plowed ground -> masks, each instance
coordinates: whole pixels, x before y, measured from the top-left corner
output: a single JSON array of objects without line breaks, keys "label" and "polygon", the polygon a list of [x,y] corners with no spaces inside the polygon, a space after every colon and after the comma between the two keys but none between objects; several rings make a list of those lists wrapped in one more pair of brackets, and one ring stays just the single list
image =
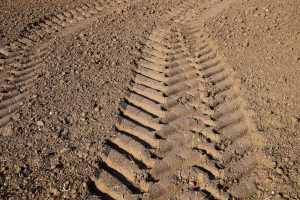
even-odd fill
[{"label": "plowed ground", "polygon": [[[25,9],[21,12],[13,2],[5,2],[0,17],[5,23],[1,24],[0,69],[0,148],[0,194],[2,199],[54,199],[58,198],[85,199],[288,199],[299,197],[299,127],[299,71],[297,64],[299,60],[299,33],[291,20],[299,14],[294,8],[300,3],[289,0],[285,9],[275,0],[262,3],[257,1],[257,7],[251,7],[253,2],[235,0],[221,1],[150,1],[123,1],[72,2],[48,2],[38,8],[33,3],[21,4]],[[266,42],[268,37],[279,38],[280,30],[288,30],[291,37],[285,42],[280,42],[281,51]],[[261,97],[267,95],[273,80],[283,70],[283,83],[276,86],[268,98]],[[284,89],[286,83],[290,84],[289,91],[290,98],[277,98]],[[291,59],[276,60],[275,57],[288,52]],[[35,7],[27,17],[17,16],[13,13],[25,13]],[[273,66],[269,64],[263,56],[273,58]],[[270,104],[285,105],[276,110]],[[258,71],[265,72],[261,79]],[[267,73],[271,66],[273,73]],[[235,29],[231,29],[231,24],[235,24]],[[242,38],[237,30],[242,30]],[[275,151],[283,148],[283,152]]]}]

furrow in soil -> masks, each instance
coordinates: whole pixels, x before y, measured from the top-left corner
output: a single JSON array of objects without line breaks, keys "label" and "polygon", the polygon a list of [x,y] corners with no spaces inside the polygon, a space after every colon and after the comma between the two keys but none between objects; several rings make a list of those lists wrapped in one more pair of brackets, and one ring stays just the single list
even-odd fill
[{"label": "furrow in soil", "polygon": [[[116,125],[118,132],[117,137],[107,140],[105,150],[101,153],[102,165],[98,176],[92,177],[97,189],[114,199],[133,199],[137,198],[148,199],[178,199],[182,198],[219,199],[245,198],[249,193],[245,179],[258,162],[253,152],[256,147],[253,138],[256,132],[251,121],[251,116],[245,109],[246,105],[241,96],[241,88],[239,82],[235,79],[234,72],[226,63],[219,54],[215,45],[211,42],[210,37],[201,30],[201,21],[195,17],[177,18],[173,24],[154,30],[145,44],[142,57],[135,71],[136,76],[132,79],[129,92],[121,106],[119,119]],[[108,175],[114,178],[104,181],[103,177]],[[121,186],[114,188],[109,187],[116,182]],[[214,9],[219,11],[224,4]]]}]

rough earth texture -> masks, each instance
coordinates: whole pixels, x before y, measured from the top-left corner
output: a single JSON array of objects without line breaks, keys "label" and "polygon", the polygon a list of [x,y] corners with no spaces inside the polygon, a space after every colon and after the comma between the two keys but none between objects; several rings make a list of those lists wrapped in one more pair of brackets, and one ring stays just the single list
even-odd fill
[{"label": "rough earth texture", "polygon": [[[19,107],[11,116],[11,121],[0,129],[0,198],[5,199],[55,199],[59,198],[74,199],[106,199],[96,187],[92,177],[98,173],[102,160],[99,154],[105,148],[104,141],[118,134],[115,127],[119,114],[120,103],[123,102],[134,74],[132,70],[137,67],[140,59],[144,57],[142,51],[152,31],[159,27],[168,27],[168,11],[184,8],[183,15],[190,9],[196,14],[221,1],[199,1],[197,6],[186,6],[196,2],[192,1],[169,0],[165,1],[114,1],[118,4],[101,1],[103,9],[95,15],[74,23],[68,27],[47,35],[38,42],[47,54],[40,57],[43,62],[31,87],[26,88],[26,99],[21,101]],[[296,199],[300,197],[300,161],[300,114],[300,69],[300,33],[299,10],[300,2],[296,0],[281,1],[277,0],[235,0],[233,4],[205,22],[203,30],[226,64],[232,67],[235,79],[240,82],[243,100],[248,103],[258,135],[264,138],[263,151],[267,161],[257,167],[249,199]],[[94,1],[70,1],[48,0],[44,1],[5,1],[1,3],[0,14],[0,59],[5,61],[7,45],[24,35],[32,23],[44,17],[63,12]],[[6,76],[1,66],[1,87]],[[19,63],[26,63],[26,52]],[[5,102],[4,93],[1,89],[1,102]],[[3,108],[1,103],[1,118]]]},{"label": "rough earth texture", "polygon": [[261,179],[262,187],[258,194],[264,193],[272,199],[291,198],[299,197],[300,179],[299,173],[300,165],[299,159],[300,152],[298,148],[300,144],[299,133],[300,135],[300,121],[299,117],[300,109],[297,104],[300,100],[300,78],[299,80],[300,51],[299,46],[300,42],[299,21],[295,20],[299,14],[299,2],[291,0],[283,2],[279,1],[244,1],[240,2],[220,15],[219,17],[211,19],[207,24],[208,31],[212,34],[221,51],[237,72],[237,75],[242,82],[243,87],[246,91],[247,100],[256,114],[255,120],[257,124],[258,131],[266,137],[265,152],[271,159],[270,168],[262,171],[262,177],[267,177]]}]

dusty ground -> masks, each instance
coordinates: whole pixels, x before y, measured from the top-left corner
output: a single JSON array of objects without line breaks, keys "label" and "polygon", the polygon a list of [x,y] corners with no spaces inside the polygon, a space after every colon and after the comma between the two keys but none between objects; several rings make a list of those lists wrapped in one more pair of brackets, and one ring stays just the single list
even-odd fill
[{"label": "dusty ground", "polygon": [[298,20],[295,20],[299,14],[299,2],[290,0],[285,2],[269,0],[267,1],[244,1],[237,4],[218,17],[210,20],[207,24],[207,28],[214,38],[227,59],[235,69],[239,78],[242,82],[243,87],[247,92],[246,96],[252,108],[256,114],[256,121],[259,132],[266,137],[265,153],[272,159],[271,169],[262,172],[266,178],[262,178],[262,182],[264,186],[263,192],[270,195],[270,198],[294,198],[299,197],[300,181],[299,171],[300,167],[299,157],[300,155],[299,147],[300,143],[300,120],[299,116],[300,110],[298,103],[300,100],[300,78],[299,80],[300,51],[299,47],[300,41],[300,25]]},{"label": "dusty ground", "polygon": [[[99,158],[98,153],[102,148],[102,142],[116,134],[114,126],[117,118],[119,105],[123,99],[130,81],[133,75],[132,70],[140,56],[141,48],[153,29],[165,22],[161,16],[174,7],[181,6],[183,2],[179,0],[155,1],[133,1],[121,3],[125,8],[108,7],[98,14],[96,18],[55,36],[46,47],[48,53],[44,60],[44,64],[39,75],[29,93],[29,97],[13,116],[12,122],[1,130],[0,139],[0,195],[2,199],[54,199],[60,197],[75,199],[96,199],[100,196],[94,189],[90,179],[98,168]],[[244,91],[244,95],[255,116],[258,133],[266,138],[264,152],[271,161],[267,166],[260,166],[258,179],[262,181],[257,184],[252,196],[253,199],[296,199],[300,197],[300,149],[300,89],[300,69],[300,31],[299,12],[300,2],[296,0],[288,0],[284,2],[277,0],[260,1],[256,0],[236,0],[232,6],[206,22],[205,29],[226,60],[234,69]],[[18,37],[28,24],[39,18],[80,5],[89,1],[66,1],[51,0],[47,1],[5,1],[1,3],[0,13],[0,44],[4,45]],[[204,6],[209,3],[203,1]]]}]

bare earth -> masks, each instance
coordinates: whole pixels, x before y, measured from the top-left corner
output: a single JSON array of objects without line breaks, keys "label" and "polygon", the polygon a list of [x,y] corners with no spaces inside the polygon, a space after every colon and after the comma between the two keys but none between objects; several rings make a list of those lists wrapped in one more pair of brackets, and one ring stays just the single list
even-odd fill
[{"label": "bare earth", "polygon": [[300,193],[300,36],[300,2],[296,0],[213,0],[187,0],[146,0],[96,0],[78,0],[16,1],[3,0],[0,10],[0,199],[300,199]]}]

